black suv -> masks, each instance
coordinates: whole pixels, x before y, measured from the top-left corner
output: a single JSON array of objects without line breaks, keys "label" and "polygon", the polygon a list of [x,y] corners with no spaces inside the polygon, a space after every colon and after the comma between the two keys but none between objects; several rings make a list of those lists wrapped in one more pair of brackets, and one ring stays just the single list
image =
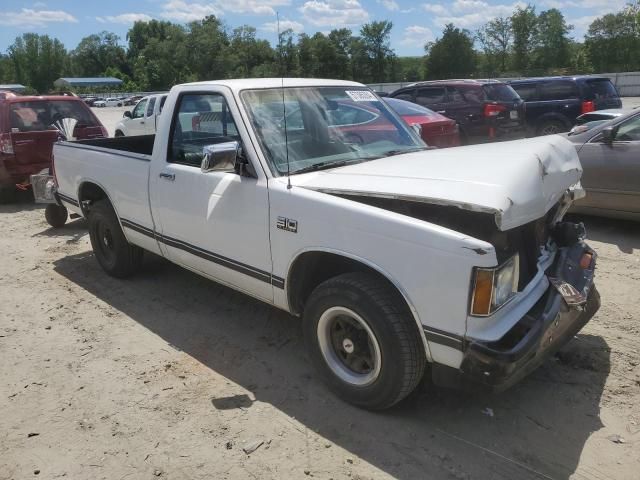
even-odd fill
[{"label": "black suv", "polygon": [[568,131],[573,127],[578,116],[585,113],[597,110],[615,108],[621,108],[622,104],[617,90],[607,77],[587,76],[579,76],[565,77],[550,77],[515,80],[508,82],[526,103],[526,121],[530,134],[541,135],[551,134]]},{"label": "black suv", "polygon": [[524,103],[515,91],[507,84],[493,80],[442,80],[416,83],[401,88],[388,95],[391,97],[414,102],[453,119],[458,123],[463,143],[469,143],[499,139],[521,138],[525,135],[524,122]]}]

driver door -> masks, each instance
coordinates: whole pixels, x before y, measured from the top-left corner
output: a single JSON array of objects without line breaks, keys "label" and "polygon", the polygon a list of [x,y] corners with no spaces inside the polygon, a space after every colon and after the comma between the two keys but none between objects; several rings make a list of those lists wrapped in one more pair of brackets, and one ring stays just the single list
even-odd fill
[{"label": "driver door", "polygon": [[640,213],[640,113],[618,124],[615,138],[610,145],[603,142],[599,136],[584,145],[579,152],[580,159],[584,169],[582,183],[588,194],[585,200],[584,205],[589,207],[627,212]]},{"label": "driver door", "polygon": [[132,112],[132,117],[127,123],[128,135],[133,136],[144,135],[146,134],[145,121],[145,115],[148,103],[148,99],[143,99],[136,105]]},{"label": "driver door", "polygon": [[150,181],[152,211],[159,240],[166,255],[171,261],[270,302],[273,298],[271,279],[272,270],[269,234],[269,202],[266,179],[261,169],[255,169],[258,173],[254,175],[239,175],[233,168],[223,171],[202,172],[201,165],[204,150],[208,151],[215,145],[231,141],[239,141],[242,146],[244,140],[236,127],[236,120],[239,114],[232,96],[225,89],[217,90],[213,89],[205,92],[185,91],[178,97],[173,114],[166,158],[153,158]]}]

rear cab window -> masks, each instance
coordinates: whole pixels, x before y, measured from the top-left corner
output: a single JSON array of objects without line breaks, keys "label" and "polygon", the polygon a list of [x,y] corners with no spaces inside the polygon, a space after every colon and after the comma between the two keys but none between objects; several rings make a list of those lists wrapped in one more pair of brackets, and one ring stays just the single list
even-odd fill
[{"label": "rear cab window", "polygon": [[35,100],[33,101],[15,102],[11,103],[10,114],[11,131],[15,133],[54,130],[66,130],[74,122],[73,128],[80,128],[100,126],[97,120],[83,102],[64,100]]}]

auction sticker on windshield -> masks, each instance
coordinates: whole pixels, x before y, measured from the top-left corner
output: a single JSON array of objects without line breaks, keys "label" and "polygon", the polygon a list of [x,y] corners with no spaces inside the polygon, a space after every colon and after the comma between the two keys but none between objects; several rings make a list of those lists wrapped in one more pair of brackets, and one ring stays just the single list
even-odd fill
[{"label": "auction sticker on windshield", "polygon": [[359,102],[363,102],[378,101],[377,97],[371,92],[366,90],[360,90],[356,91],[344,91],[353,101]]}]

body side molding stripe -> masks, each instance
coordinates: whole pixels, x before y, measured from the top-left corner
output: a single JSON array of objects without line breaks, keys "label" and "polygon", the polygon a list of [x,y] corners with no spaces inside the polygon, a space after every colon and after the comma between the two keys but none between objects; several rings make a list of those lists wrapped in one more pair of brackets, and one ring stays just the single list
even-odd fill
[{"label": "body side molding stripe", "polygon": [[180,240],[154,232],[152,229],[138,224],[127,219],[122,218],[120,219],[122,226],[155,239],[167,245],[181,250],[233,270],[252,277],[270,284],[279,289],[284,289],[285,284],[285,280],[270,273],[217,254]]}]

